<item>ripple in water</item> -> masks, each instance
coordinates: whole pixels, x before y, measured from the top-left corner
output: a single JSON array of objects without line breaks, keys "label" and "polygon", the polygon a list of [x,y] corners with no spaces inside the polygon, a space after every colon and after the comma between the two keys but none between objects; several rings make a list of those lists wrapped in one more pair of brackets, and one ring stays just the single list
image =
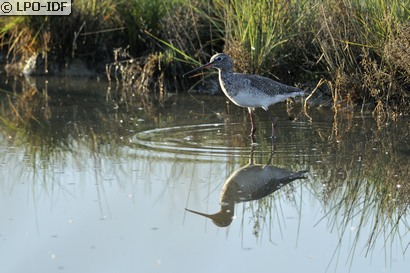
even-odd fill
[{"label": "ripple in water", "polygon": [[145,149],[162,153],[172,153],[172,156],[196,159],[224,158],[231,156],[237,157],[249,150],[249,147],[233,147],[232,140],[227,133],[231,128],[225,124],[217,123],[219,124],[204,124],[180,126],[154,129],[137,133],[132,142]]},{"label": "ripple in water", "polygon": [[[240,157],[249,152],[251,144],[248,134],[248,127],[241,123],[226,124],[222,123],[214,124],[203,124],[169,127],[150,130],[137,133],[133,139],[133,143],[144,149],[148,156],[154,155],[164,157],[207,160],[208,159],[217,159],[224,160],[229,157]],[[275,154],[279,154],[284,157],[317,156],[316,149],[318,145],[317,140],[318,131],[331,131],[328,124],[320,123],[313,125],[306,122],[298,122],[280,121],[277,127],[276,136]],[[260,150],[266,153],[270,153],[271,147],[271,141],[270,137],[271,125],[269,122],[260,122],[256,138]]]}]

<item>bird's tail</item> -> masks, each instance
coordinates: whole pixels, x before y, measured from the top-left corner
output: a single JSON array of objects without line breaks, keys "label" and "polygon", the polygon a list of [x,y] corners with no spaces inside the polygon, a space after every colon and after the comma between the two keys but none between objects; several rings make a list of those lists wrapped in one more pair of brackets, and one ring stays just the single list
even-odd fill
[{"label": "bird's tail", "polygon": [[305,91],[306,90],[303,90],[299,88],[291,86],[288,86],[288,93],[292,96],[290,97],[305,96],[307,95]]}]

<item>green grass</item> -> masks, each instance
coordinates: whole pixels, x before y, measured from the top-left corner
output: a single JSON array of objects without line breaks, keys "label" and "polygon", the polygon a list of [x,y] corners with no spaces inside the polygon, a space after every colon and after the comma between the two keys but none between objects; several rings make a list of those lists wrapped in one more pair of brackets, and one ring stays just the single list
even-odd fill
[{"label": "green grass", "polygon": [[[248,0],[244,1],[237,0],[228,2],[220,0],[215,2],[216,10],[219,11],[219,17],[223,18],[224,24],[225,50],[236,58],[241,64],[247,72],[256,73],[269,73],[281,60],[284,57],[279,54],[290,40],[290,39],[298,34],[295,30],[299,29],[299,24],[304,20],[307,13],[311,8],[310,1],[252,1]],[[247,58],[241,58],[243,52]],[[238,51],[238,48],[242,48],[242,52]]]}]

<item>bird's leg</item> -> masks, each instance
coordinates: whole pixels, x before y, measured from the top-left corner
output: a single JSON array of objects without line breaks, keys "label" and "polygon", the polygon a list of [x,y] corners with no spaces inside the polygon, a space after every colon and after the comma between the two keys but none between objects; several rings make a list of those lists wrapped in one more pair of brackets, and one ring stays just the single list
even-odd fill
[{"label": "bird's leg", "polygon": [[272,160],[275,150],[274,140],[272,138],[272,147],[270,155],[268,160],[267,165],[270,165],[272,161]]},{"label": "bird's leg", "polygon": [[[271,120],[272,124],[272,136],[271,134],[272,142],[275,138],[275,132],[276,122],[277,124],[276,117],[275,119],[271,113],[270,113],[268,109],[265,109],[265,111],[266,111],[268,115]],[[273,142],[272,144],[274,144]]]},{"label": "bird's leg", "polygon": [[274,153],[275,153],[275,139],[273,136],[271,139],[271,155],[269,163],[270,163]]},{"label": "bird's leg", "polygon": [[254,121],[253,109],[252,108],[248,108],[249,113],[250,115],[251,125],[252,125],[250,137],[251,137],[253,143],[255,140],[255,135],[256,129]]},{"label": "bird's leg", "polygon": [[251,152],[249,158],[249,165],[254,165],[254,151],[256,146],[255,145],[251,145]]}]

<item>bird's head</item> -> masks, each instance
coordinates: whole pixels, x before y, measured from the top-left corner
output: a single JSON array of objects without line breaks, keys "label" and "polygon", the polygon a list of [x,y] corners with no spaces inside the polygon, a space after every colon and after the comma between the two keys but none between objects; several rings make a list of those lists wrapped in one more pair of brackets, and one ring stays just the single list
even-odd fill
[{"label": "bird's head", "polygon": [[210,62],[202,66],[188,72],[184,74],[184,76],[193,72],[207,68],[216,68],[220,70],[232,71],[233,65],[232,60],[229,55],[222,53],[217,53],[211,57]]}]

